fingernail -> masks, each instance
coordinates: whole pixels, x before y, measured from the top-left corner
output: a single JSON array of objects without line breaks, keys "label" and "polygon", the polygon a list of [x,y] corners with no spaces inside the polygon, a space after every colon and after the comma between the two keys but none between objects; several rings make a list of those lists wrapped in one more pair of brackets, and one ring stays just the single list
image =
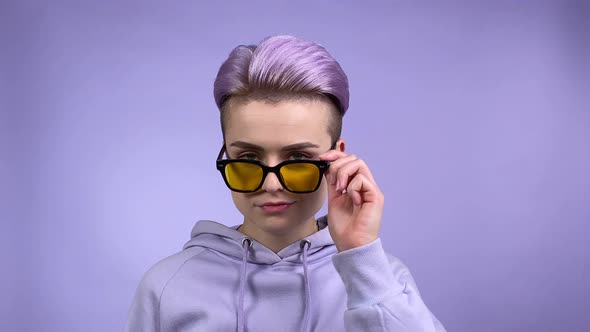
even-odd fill
[{"label": "fingernail", "polygon": [[336,184],[336,191],[339,191],[340,184],[339,179]]}]

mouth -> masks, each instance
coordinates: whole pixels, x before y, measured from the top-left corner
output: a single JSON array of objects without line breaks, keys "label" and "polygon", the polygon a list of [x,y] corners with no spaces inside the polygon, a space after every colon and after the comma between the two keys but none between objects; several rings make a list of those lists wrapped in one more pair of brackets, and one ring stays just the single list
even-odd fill
[{"label": "mouth", "polygon": [[264,211],[264,212],[269,213],[281,213],[286,211],[295,203],[293,202],[279,201],[281,202],[267,202],[256,206]]}]

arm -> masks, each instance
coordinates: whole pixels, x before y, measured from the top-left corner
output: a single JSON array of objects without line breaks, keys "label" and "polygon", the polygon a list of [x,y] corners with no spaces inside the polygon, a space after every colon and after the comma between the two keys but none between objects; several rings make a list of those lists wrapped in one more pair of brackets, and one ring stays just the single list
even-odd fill
[{"label": "arm", "polygon": [[408,269],[397,259],[389,260],[381,245],[379,234],[384,203],[384,197],[366,163],[358,157],[344,153],[344,142],[339,140],[338,150],[332,150],[319,157],[332,162],[327,174],[328,190],[328,227],[339,253],[333,256],[333,262],[343,281],[348,295],[348,308],[345,313],[345,324],[347,331],[446,331],[424,304]]},{"label": "arm", "polygon": [[424,304],[414,281],[407,267],[398,259],[393,257],[389,259],[382,247],[379,238],[371,243],[335,254],[333,258],[333,262],[344,283],[348,296],[347,310],[344,315],[345,326],[347,331],[429,331],[442,332],[446,331],[442,325]]}]

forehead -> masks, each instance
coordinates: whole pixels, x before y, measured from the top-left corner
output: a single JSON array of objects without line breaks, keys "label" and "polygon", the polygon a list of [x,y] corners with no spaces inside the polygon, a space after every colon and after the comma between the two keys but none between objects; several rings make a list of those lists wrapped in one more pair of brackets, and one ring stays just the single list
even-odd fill
[{"label": "forehead", "polygon": [[322,144],[330,140],[328,129],[330,117],[330,104],[322,100],[306,100],[287,100],[276,102],[259,101],[257,100],[234,103],[224,110],[227,114],[225,126],[225,139],[227,143],[239,140],[265,146],[294,144],[303,141],[307,141]]}]

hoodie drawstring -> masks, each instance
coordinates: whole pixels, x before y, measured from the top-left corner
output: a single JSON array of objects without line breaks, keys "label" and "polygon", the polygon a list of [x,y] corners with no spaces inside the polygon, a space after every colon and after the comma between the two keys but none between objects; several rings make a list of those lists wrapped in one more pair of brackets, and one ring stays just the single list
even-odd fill
[{"label": "hoodie drawstring", "polygon": [[307,259],[308,251],[311,246],[311,242],[306,239],[301,241],[302,257],[302,261],[304,274],[305,294],[305,299],[304,322],[304,327],[303,331],[308,332],[311,319],[310,311],[311,309],[311,288],[308,276],[308,272]]},{"label": "hoodie drawstring", "polygon": [[[244,238],[242,241],[242,262],[240,280],[240,286],[238,304],[239,305],[238,312],[238,332],[244,332],[245,326],[244,315],[244,303],[247,268],[247,261],[249,250],[253,244],[252,240],[248,238]],[[311,246],[311,242],[306,239],[301,241],[302,257],[302,262],[304,274],[305,298],[304,321],[304,325],[303,332],[308,332],[311,319],[310,309],[311,311],[311,287],[308,275],[308,268],[307,263],[308,251]]]},{"label": "hoodie drawstring", "polygon": [[252,240],[248,238],[244,238],[242,241],[242,247],[243,251],[241,271],[240,280],[240,285],[238,305],[239,305],[238,312],[238,332],[244,332],[245,323],[244,320],[244,302],[246,279],[246,273],[247,261],[249,250],[252,246]]}]

